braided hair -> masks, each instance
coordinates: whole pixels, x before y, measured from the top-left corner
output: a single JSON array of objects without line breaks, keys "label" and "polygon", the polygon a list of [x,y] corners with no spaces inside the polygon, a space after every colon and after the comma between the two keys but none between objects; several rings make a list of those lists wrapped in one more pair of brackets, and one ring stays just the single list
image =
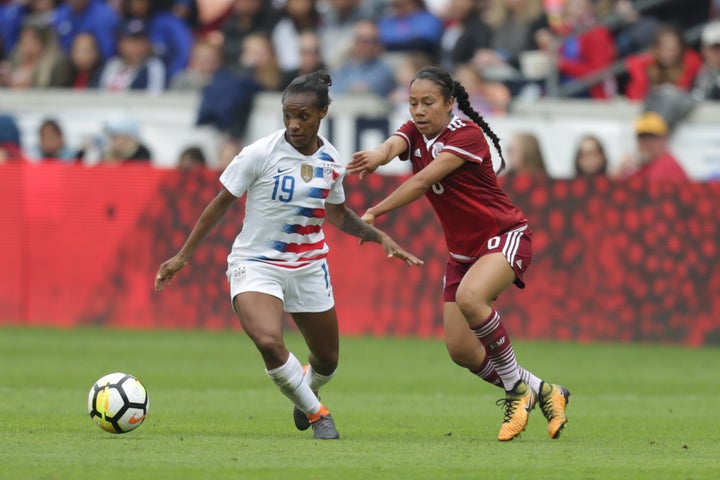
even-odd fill
[{"label": "braided hair", "polygon": [[284,102],[287,95],[299,93],[315,93],[317,99],[316,106],[320,111],[329,106],[331,102],[329,94],[329,87],[333,84],[329,74],[323,70],[318,70],[313,72],[297,77],[289,84],[283,93],[282,100]]},{"label": "braided hair", "polygon": [[479,126],[482,130],[491,140],[500,157],[501,161],[499,172],[505,168],[506,164],[500,144],[500,139],[490,127],[481,115],[473,109],[470,103],[468,94],[463,85],[453,79],[447,71],[440,67],[432,65],[425,67],[418,71],[413,80],[425,79],[434,83],[440,87],[443,97],[446,101],[453,97],[455,97],[459,110]]}]

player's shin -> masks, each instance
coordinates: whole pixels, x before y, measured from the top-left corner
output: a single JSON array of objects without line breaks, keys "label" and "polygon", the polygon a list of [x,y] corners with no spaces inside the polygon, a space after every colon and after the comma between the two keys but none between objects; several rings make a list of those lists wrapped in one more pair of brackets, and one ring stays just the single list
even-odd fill
[{"label": "player's shin", "polygon": [[266,372],[280,390],[294,405],[307,414],[312,414],[317,412],[321,409],[321,404],[308,383],[304,381],[304,374],[302,365],[291,352],[288,359],[284,365]]}]

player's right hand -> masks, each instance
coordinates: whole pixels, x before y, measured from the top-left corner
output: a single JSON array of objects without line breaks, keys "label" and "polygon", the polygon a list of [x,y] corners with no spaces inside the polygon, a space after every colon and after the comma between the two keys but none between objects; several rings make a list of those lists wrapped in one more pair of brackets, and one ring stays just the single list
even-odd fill
[{"label": "player's right hand", "polygon": [[383,159],[381,154],[375,151],[360,151],[353,154],[353,157],[346,167],[348,173],[352,174],[357,173],[359,174],[359,178],[362,179],[367,175],[374,172],[381,164]]}]

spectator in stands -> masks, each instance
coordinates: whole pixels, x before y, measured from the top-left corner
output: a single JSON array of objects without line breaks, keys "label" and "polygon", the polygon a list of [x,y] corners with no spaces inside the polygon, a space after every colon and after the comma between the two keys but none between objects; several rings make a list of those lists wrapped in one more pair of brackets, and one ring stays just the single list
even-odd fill
[{"label": "spectator in stands", "polygon": [[23,158],[21,143],[21,133],[16,121],[11,115],[4,114],[0,113],[0,164],[4,163],[8,161],[19,160]]},{"label": "spectator in stands", "polygon": [[240,143],[244,138],[255,95],[259,92],[278,90],[281,84],[281,73],[269,37],[261,33],[253,33],[244,38],[239,72],[233,72],[228,69],[221,69],[214,75],[212,80],[203,90],[197,121],[197,125],[210,125]]},{"label": "spectator in stands", "polygon": [[625,62],[629,77],[625,93],[628,99],[636,101],[643,101],[654,90],[664,85],[672,85],[684,92],[690,91],[694,80],[702,65],[702,60],[699,54],[686,45],[683,35],[676,27],[669,25],[664,25],[657,32],[651,51],[645,52],[628,57]]},{"label": "spectator in stands", "polygon": [[382,50],[377,25],[371,20],[361,20],[355,26],[353,44],[350,56],[346,62],[332,74],[333,82],[331,89],[331,94],[366,93],[370,93],[386,98],[394,89],[396,85],[393,71],[380,57]]},{"label": "spectator in stands", "polygon": [[97,40],[103,61],[110,59],[116,52],[116,34],[121,21],[118,15],[104,0],[67,0],[57,8],[54,25],[60,40],[60,44],[64,51],[69,53],[74,37],[81,32],[91,32]]},{"label": "spectator in stands", "polygon": [[542,13],[542,0],[502,0],[492,2],[487,13],[488,23],[491,27],[492,37],[490,48],[475,51],[473,60],[476,66],[488,78],[502,79],[506,81],[515,80],[519,72],[520,63],[519,58],[522,53],[535,48],[531,36],[532,27]]},{"label": "spectator in stands", "polygon": [[301,32],[308,30],[317,31],[320,25],[320,16],[317,7],[317,0],[286,0],[280,19],[274,27],[272,33],[272,44],[277,56],[279,64],[282,70],[287,71],[298,69],[300,62],[299,49],[288,47],[298,43]]},{"label": "spectator in stands", "polygon": [[57,120],[51,118],[47,118],[41,122],[38,134],[39,144],[32,150],[31,155],[32,159],[39,161],[59,161],[67,163],[75,163],[77,159],[77,153],[66,144],[64,135],[61,127]]},{"label": "spectator in stands", "polygon": [[602,143],[599,138],[593,135],[585,135],[580,140],[577,145],[574,158],[574,171],[576,177],[583,177],[606,176],[608,171],[608,160]]},{"label": "spectator in stands", "polygon": [[193,40],[189,26],[176,16],[159,6],[159,2],[152,2],[148,0],[122,0],[123,16],[125,20],[140,19],[145,22],[154,53],[164,62],[167,74],[169,79],[186,67],[189,61]]},{"label": "spectator in stands", "polygon": [[201,147],[196,145],[185,148],[180,155],[178,161],[178,168],[182,170],[203,169],[206,165],[206,161],[205,156]]},{"label": "spectator in stands", "polygon": [[687,179],[686,173],[677,160],[668,149],[668,139],[669,129],[663,118],[657,113],[648,111],[640,115],[635,121],[635,130],[637,141],[637,151],[624,157],[619,164],[616,174],[618,178],[626,179],[635,178],[643,178],[653,181],[683,181]]},{"label": "spectator in stands", "polygon": [[262,33],[270,35],[277,20],[275,11],[272,6],[272,2],[260,0],[234,0],[232,4],[232,13],[222,26],[221,33],[222,62],[224,66],[234,68],[238,66],[241,54],[243,40],[249,33]]},{"label": "spectator in stands", "polygon": [[660,23],[656,17],[642,13],[638,11],[633,0],[615,0],[613,7],[613,13],[617,16],[618,24],[614,29],[613,34],[617,48],[619,57],[623,58],[629,55],[638,53],[650,47],[657,33]]},{"label": "spectator in stands", "polygon": [[212,78],[215,73],[221,66],[221,53],[219,47],[205,40],[198,40],[194,44],[189,64],[185,69],[173,77],[169,88],[172,90],[190,90],[199,91],[204,87],[211,82]]},{"label": "spectator in stands", "polygon": [[280,90],[284,90],[296,77],[320,70],[327,70],[323,58],[321,47],[322,43],[318,34],[312,30],[306,30],[300,34],[297,45],[299,52],[300,63],[298,68],[290,71],[283,72]]},{"label": "spectator in stands", "polygon": [[451,0],[449,6],[449,14],[441,40],[440,59],[439,63],[451,72],[457,65],[471,61],[478,50],[488,50],[491,45],[493,34],[492,30],[482,19],[480,7],[482,3],[475,0]]},{"label": "spectator in stands", "polygon": [[[270,37],[264,34],[257,33],[249,35],[244,39],[242,52],[240,60],[240,70],[241,74],[249,75],[256,83],[261,91],[282,91],[282,72],[278,63],[276,53],[272,45]],[[317,42],[317,35],[312,31],[313,39]],[[316,51],[319,47],[318,44],[314,42],[313,46]],[[299,46],[302,47],[302,41]]]},{"label": "spectator in stands", "polygon": [[543,177],[547,176],[547,171],[539,140],[537,136],[528,132],[521,132],[513,135],[510,140],[507,150],[507,161],[508,165],[507,176],[538,176]]},{"label": "spectator in stands", "polygon": [[484,115],[501,115],[506,113],[511,100],[511,95],[510,91],[503,83],[494,81],[486,80],[481,72],[471,63],[466,63],[456,66],[453,77],[464,86],[468,94],[470,103],[474,110]]},{"label": "spectator in stands", "polygon": [[93,34],[88,32],[84,32],[75,36],[71,50],[70,57],[70,69],[71,73],[70,82],[67,86],[80,90],[98,87],[103,67],[102,59],[100,55],[98,44]]},{"label": "spectator in stands", "polygon": [[432,64],[431,58],[422,52],[412,52],[402,57],[399,61],[394,70],[395,82],[397,86],[390,95],[390,99],[393,103],[397,112],[403,115],[407,115],[408,109],[408,103],[409,87],[416,73],[421,69]]},{"label": "spectator in stands", "polygon": [[107,149],[104,153],[102,163],[107,164],[123,164],[139,162],[148,162],[152,160],[152,155],[149,149],[141,142],[140,135],[140,127],[138,123],[134,118],[127,116],[120,116],[107,122],[105,126],[105,132],[109,139]]},{"label": "spectator in stands", "polygon": [[59,0],[26,0],[24,1],[11,2],[6,5],[0,5],[0,42],[7,53],[15,48],[19,38],[22,27],[29,23],[37,25],[51,25],[55,14],[55,9],[60,2]]},{"label": "spectator in stands", "polygon": [[11,51],[6,68],[0,69],[0,85],[16,89],[58,87],[66,85],[69,81],[70,71],[69,61],[57,44],[57,37],[52,27],[44,23],[31,22],[23,27],[20,33],[20,37],[15,49]]},{"label": "spectator in stands", "polygon": [[[558,31],[551,28],[538,30],[535,34],[536,42],[541,49],[553,56],[557,48],[558,60],[557,66],[563,84],[575,80],[580,80],[592,74],[597,74],[606,68],[610,67],[616,56],[614,43],[610,32],[607,28],[598,22],[593,10],[593,5],[590,0],[565,0],[562,6],[562,27],[560,31],[564,36],[558,35]],[[616,92],[616,83],[613,75],[608,74],[597,83],[575,95],[581,97],[590,97],[596,99],[605,99],[614,96]]]},{"label": "spectator in stands", "polygon": [[434,61],[438,61],[440,50],[440,44],[443,32],[443,26],[441,20],[430,12],[426,6],[424,0],[389,0],[389,13],[379,18],[378,25],[381,40],[386,51],[393,53],[404,53],[416,51],[423,52]]},{"label": "spectator in stands", "polygon": [[164,64],[160,59],[152,54],[152,46],[148,33],[147,26],[142,19],[132,19],[124,23],[120,32],[118,44],[118,56],[114,57],[104,66],[100,80],[100,88],[113,91],[139,90],[154,94],[163,92],[166,85],[166,72]]},{"label": "spectator in stands", "polygon": [[702,67],[695,80],[693,93],[694,97],[700,100],[707,100],[720,101],[720,21],[715,21],[706,25],[702,32],[702,54],[704,62]]},{"label": "spectator in stands", "polygon": [[337,69],[342,64],[352,47],[354,35],[354,27],[357,22],[364,19],[372,19],[371,10],[362,0],[328,0],[320,11],[321,21],[318,32],[321,38],[323,47],[323,62],[331,69]]}]

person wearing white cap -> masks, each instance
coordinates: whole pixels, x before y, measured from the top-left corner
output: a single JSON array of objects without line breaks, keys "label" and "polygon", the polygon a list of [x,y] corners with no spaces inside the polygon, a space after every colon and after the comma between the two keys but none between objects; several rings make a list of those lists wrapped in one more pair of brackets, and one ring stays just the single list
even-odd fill
[{"label": "person wearing white cap", "polygon": [[108,164],[135,162],[147,162],[152,159],[152,155],[148,148],[140,141],[140,126],[136,119],[129,116],[119,116],[106,122],[104,130],[108,137],[108,148],[104,153],[103,163]]},{"label": "person wearing white cap", "polygon": [[720,21],[714,21],[706,25],[703,29],[701,39],[702,46],[701,51],[703,59],[703,65],[695,81],[694,85],[693,96],[699,100],[709,100],[720,101]]}]

